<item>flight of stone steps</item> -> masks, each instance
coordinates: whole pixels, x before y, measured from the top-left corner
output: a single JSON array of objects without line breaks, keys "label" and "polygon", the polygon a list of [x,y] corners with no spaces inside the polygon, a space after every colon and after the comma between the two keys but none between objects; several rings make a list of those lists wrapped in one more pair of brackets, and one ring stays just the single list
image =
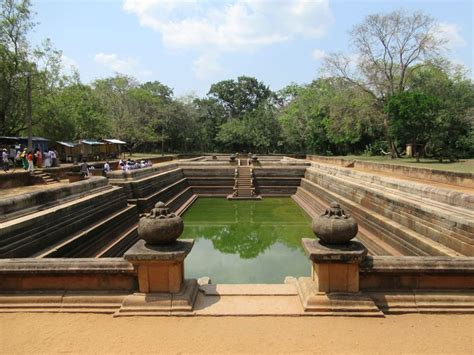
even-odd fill
[{"label": "flight of stone steps", "polygon": [[239,166],[236,170],[234,189],[234,193],[230,196],[228,196],[228,199],[261,199],[261,197],[256,195],[254,186],[253,181],[253,174],[251,166]]},{"label": "flight of stone steps", "polygon": [[41,179],[45,184],[49,185],[54,184],[59,182],[59,179],[55,176],[49,173],[42,171],[44,170],[35,169],[32,174],[32,175]]},{"label": "flight of stone steps", "polygon": [[[28,214],[0,223],[0,258],[11,258],[34,257],[39,258],[78,257],[112,257],[121,256],[138,238],[136,227],[138,220],[138,211],[135,205],[128,205],[123,188],[106,185],[87,192],[78,194],[58,204],[42,206],[38,205],[36,211],[31,210]],[[32,203],[37,203],[37,199],[33,199]]]},{"label": "flight of stone steps", "polygon": [[312,167],[307,169],[306,174],[294,198],[311,215],[317,214],[332,201],[337,201],[358,221],[360,229],[359,237],[375,255],[411,255],[474,256],[474,215],[472,207],[474,195],[438,188],[417,182],[398,180],[392,177],[382,177],[355,171],[351,169],[312,163]]}]

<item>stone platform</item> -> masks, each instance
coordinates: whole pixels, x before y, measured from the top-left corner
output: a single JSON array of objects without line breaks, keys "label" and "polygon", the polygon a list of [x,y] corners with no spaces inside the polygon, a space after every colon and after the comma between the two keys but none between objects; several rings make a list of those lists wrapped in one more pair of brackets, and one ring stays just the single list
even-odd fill
[{"label": "stone platform", "polygon": [[0,313],[30,312],[71,313],[95,313],[116,314],[122,316],[172,316],[306,316],[331,316],[382,317],[386,314],[415,313],[449,313],[474,314],[474,290],[459,290],[431,292],[420,291],[402,292],[390,291],[386,292],[378,291],[367,293],[364,297],[369,299],[358,299],[359,307],[365,307],[367,311],[346,312],[343,305],[344,296],[334,295],[329,297],[321,295],[319,299],[319,308],[312,311],[305,311],[299,297],[295,279],[290,279],[288,284],[234,284],[202,285],[196,288],[190,287],[188,291],[196,290],[194,306],[192,311],[182,305],[183,294],[168,296],[135,294],[119,291],[86,292],[82,291],[48,292],[0,293]]}]

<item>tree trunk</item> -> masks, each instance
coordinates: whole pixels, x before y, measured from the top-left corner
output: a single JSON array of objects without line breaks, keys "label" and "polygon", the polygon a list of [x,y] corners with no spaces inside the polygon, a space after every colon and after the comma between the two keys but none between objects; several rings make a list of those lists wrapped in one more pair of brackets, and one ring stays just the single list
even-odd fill
[{"label": "tree trunk", "polygon": [[161,147],[161,155],[164,156],[164,128],[162,128],[162,135],[161,144],[162,142]]},{"label": "tree trunk", "polygon": [[399,154],[396,148],[394,140],[389,131],[389,126],[388,113],[384,116],[384,120],[383,123],[388,146],[389,147],[391,159],[394,159],[399,158]]}]

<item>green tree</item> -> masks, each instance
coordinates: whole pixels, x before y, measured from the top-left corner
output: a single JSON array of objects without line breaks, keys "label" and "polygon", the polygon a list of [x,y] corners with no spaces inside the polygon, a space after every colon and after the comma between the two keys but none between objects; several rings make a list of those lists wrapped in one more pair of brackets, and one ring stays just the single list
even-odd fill
[{"label": "green tree", "polygon": [[328,115],[327,108],[321,103],[321,99],[325,94],[327,86],[325,81],[319,80],[305,87],[300,87],[290,86],[279,92],[279,95],[289,92],[291,98],[288,104],[282,109],[278,119],[281,125],[285,151],[293,151],[301,153],[326,153],[329,149],[329,142],[327,138],[323,121]]},{"label": "green tree", "polygon": [[[436,98],[416,91],[411,91],[393,95],[389,100],[386,108],[391,121],[391,133],[400,139],[402,143],[411,143],[415,148],[417,161],[419,161],[420,155],[424,150],[424,146],[428,143],[433,133],[437,128],[436,116],[437,118],[439,104]],[[417,149],[418,145],[422,148],[418,151]]]},{"label": "green tree", "polygon": [[31,4],[29,0],[16,1],[12,0],[5,0],[1,3],[0,14],[0,134],[7,135],[17,135],[23,132],[26,128],[27,98],[27,81],[29,81],[32,93],[32,109],[33,125],[38,125],[44,120],[48,120],[54,98],[66,79],[61,72],[61,52],[53,47],[50,40],[46,39],[39,47],[32,48],[27,39],[27,34],[35,25],[32,19]]},{"label": "green tree", "polygon": [[436,23],[432,18],[420,12],[409,14],[401,10],[385,14],[368,15],[364,22],[354,27],[350,33],[351,43],[355,50],[356,60],[350,56],[338,53],[329,55],[325,60],[326,68],[329,72],[358,87],[372,97],[384,127],[386,137],[393,159],[398,155],[394,138],[390,133],[390,118],[384,111],[384,107],[392,95],[400,94],[407,89],[407,82],[414,69],[421,63],[438,56],[445,42],[436,35]]},{"label": "green tree", "polygon": [[425,64],[414,73],[410,79],[409,84],[411,90],[415,90],[422,93],[436,98],[439,103],[436,118],[436,128],[432,133],[431,138],[427,145],[427,152],[433,156],[437,157],[441,160],[445,158],[453,160],[463,157],[470,157],[474,156],[474,86],[472,80],[467,79],[465,73],[458,67],[453,67],[448,63],[442,66],[433,64]]},{"label": "green tree", "polygon": [[213,98],[224,107],[230,118],[234,118],[253,111],[262,103],[266,101],[273,95],[272,91],[265,85],[257,80],[256,78],[244,76],[239,76],[236,81],[234,80],[227,80],[212,84],[208,94],[209,97]]},{"label": "green tree", "polygon": [[30,9],[31,5],[29,0],[18,1],[12,0],[5,0],[1,2],[0,23],[0,135],[15,135],[21,132],[25,127],[25,120],[26,104],[25,100],[26,86],[26,73],[32,71],[30,61],[31,50],[26,37],[27,33],[33,28],[34,24],[31,19],[32,15]]}]

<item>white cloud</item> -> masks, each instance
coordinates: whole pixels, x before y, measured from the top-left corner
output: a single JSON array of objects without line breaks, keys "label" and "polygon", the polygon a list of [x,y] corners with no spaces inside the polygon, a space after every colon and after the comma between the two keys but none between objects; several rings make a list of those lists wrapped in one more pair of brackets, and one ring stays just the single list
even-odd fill
[{"label": "white cloud", "polygon": [[215,53],[206,53],[199,56],[193,63],[194,70],[195,74],[198,79],[203,79],[210,78],[222,72],[223,70],[218,61],[219,55]]},{"label": "white cloud", "polygon": [[152,75],[152,71],[145,69],[140,69],[138,60],[131,58],[122,59],[116,54],[99,53],[95,55],[94,60],[98,63],[103,65],[113,71],[123,74],[127,74],[145,77]]},{"label": "white cloud", "polygon": [[438,25],[435,31],[435,34],[438,38],[446,41],[446,46],[451,49],[458,47],[462,47],[466,45],[466,42],[459,32],[460,32],[459,27],[455,24],[453,24],[442,22],[438,24]]},{"label": "white cloud", "polygon": [[325,58],[327,54],[325,51],[318,49],[314,49],[311,54],[313,58],[317,60],[321,60]]},{"label": "white cloud", "polygon": [[195,66],[200,66],[201,62],[209,61],[205,53],[209,51],[216,54],[221,52],[254,50],[261,47],[293,40],[298,37],[309,38],[318,38],[324,35],[329,27],[333,22],[333,17],[329,7],[329,0],[278,0],[274,1],[256,0],[220,0],[201,1],[195,0],[184,1],[160,0],[124,0],[123,9],[127,12],[137,16],[141,25],[152,29],[161,34],[164,44],[170,47],[196,50],[202,55],[195,61]]},{"label": "white cloud", "polygon": [[72,67],[77,67],[77,62],[73,59],[63,54],[61,54],[61,63],[63,68],[68,69]]},{"label": "white cloud", "polygon": [[73,73],[78,67],[77,62],[73,59],[63,54],[61,54],[61,59],[60,57],[61,63],[61,70],[63,74],[69,75]]}]

